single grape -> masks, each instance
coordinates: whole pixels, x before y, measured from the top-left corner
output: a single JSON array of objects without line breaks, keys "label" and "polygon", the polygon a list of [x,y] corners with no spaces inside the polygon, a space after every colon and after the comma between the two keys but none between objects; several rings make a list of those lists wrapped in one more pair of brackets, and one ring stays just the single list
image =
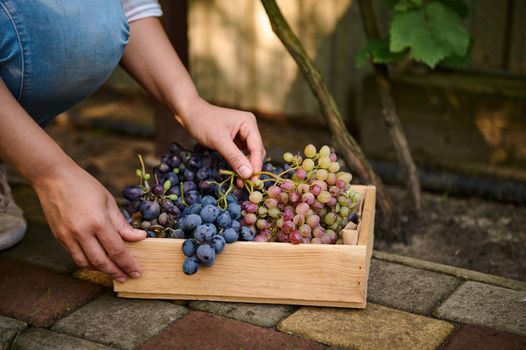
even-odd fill
[{"label": "single grape", "polygon": [[332,208],[336,206],[337,202],[337,199],[334,197],[330,197],[327,203],[326,202],[327,206],[328,206]]},{"label": "single grape", "polygon": [[227,228],[229,229],[224,230],[222,234],[225,239],[226,242],[228,243],[232,243],[238,240],[239,238],[239,234],[236,229],[232,228]]},{"label": "single grape", "polygon": [[307,175],[306,170],[302,168],[298,168],[295,173],[295,175],[297,178],[297,179],[301,180],[305,179]]},{"label": "single grape", "polygon": [[148,230],[150,229],[152,225],[151,222],[145,220],[140,223],[140,228],[144,230]]},{"label": "single grape", "polygon": [[253,242],[267,242],[268,240],[268,238],[266,236],[259,234],[254,237]]},{"label": "single grape", "polygon": [[188,257],[190,257],[196,254],[198,247],[199,246],[196,240],[192,239],[186,239],[183,243],[182,248],[183,254]]},{"label": "single grape", "polygon": [[312,235],[315,237],[321,238],[325,233],[325,230],[320,226],[316,226],[312,231]]},{"label": "single grape", "polygon": [[200,203],[201,199],[201,195],[197,191],[193,190],[186,193],[185,198],[187,203],[191,205],[192,204],[196,203]]},{"label": "single grape", "polygon": [[167,228],[168,236],[169,238],[180,239],[186,238],[183,230],[179,229],[173,229]]},{"label": "single grape", "polygon": [[309,145],[305,146],[304,151],[305,156],[309,157],[307,158],[312,158],[316,156],[317,151],[315,146],[311,144],[307,144]]},{"label": "single grape", "polygon": [[167,181],[170,181],[171,186],[178,186],[180,180],[178,175],[172,172],[169,172],[171,173],[167,173],[161,180],[161,184],[162,182],[163,184]]},{"label": "single grape", "polygon": [[226,199],[228,204],[232,203],[236,203],[237,205],[238,199],[234,194],[230,193],[226,196]]},{"label": "single grape", "polygon": [[354,222],[352,223],[358,224],[359,220],[359,217],[357,213],[352,213],[349,217],[349,221]]},{"label": "single grape", "polygon": [[266,207],[270,209],[271,208],[275,208],[277,206],[278,202],[275,198],[267,198],[264,203]]},{"label": "single grape", "polygon": [[302,166],[303,169],[308,172],[314,169],[315,165],[314,161],[312,159],[308,159],[308,158],[303,161]]},{"label": "single grape", "polygon": [[160,210],[161,210],[160,206],[157,202],[153,201],[144,200],[141,204],[139,209],[142,215],[143,219],[147,220],[151,220],[157,218],[160,214]]},{"label": "single grape", "polygon": [[315,237],[311,239],[311,244],[322,244],[322,242],[320,238],[316,237]]},{"label": "single grape", "polygon": [[223,212],[222,212],[217,216],[216,221],[217,225],[222,228],[228,228],[231,226],[232,220],[229,213],[225,211]]},{"label": "single grape", "polygon": [[195,172],[187,168],[187,169],[184,170],[183,175],[183,179],[187,181],[193,181],[195,178]]},{"label": "single grape", "polygon": [[286,179],[280,186],[281,190],[285,191],[286,192],[291,192],[294,188],[294,182],[291,180]]},{"label": "single grape", "polygon": [[293,222],[291,221],[283,221],[282,227],[281,228],[282,232],[287,233],[285,234],[290,234],[295,228],[295,226]]},{"label": "single grape", "polygon": [[299,201],[301,197],[299,193],[294,191],[289,194],[289,200],[290,202],[295,203]]},{"label": "single grape", "polygon": [[279,202],[284,204],[288,203],[289,197],[289,195],[285,192],[281,192],[279,196]]},{"label": "single grape", "polygon": [[246,241],[251,241],[254,239],[255,235],[255,231],[249,227],[245,226],[243,226],[242,228],[241,226],[240,234],[242,238]]},{"label": "single grape", "polygon": [[331,161],[332,162],[336,162],[337,160],[337,155],[335,153],[331,153],[329,156],[329,157]]},{"label": "single grape", "polygon": [[165,198],[160,201],[160,205],[162,210],[168,213],[179,214],[179,210],[177,208],[170,199]]},{"label": "single grape", "polygon": [[306,216],[306,221],[307,225],[313,229],[319,225],[320,221],[320,217],[317,215],[311,215],[307,217]]},{"label": "single grape", "polygon": [[330,244],[332,243],[332,239],[330,235],[326,234],[325,234],[321,236],[320,239],[323,244]]},{"label": "single grape", "polygon": [[331,186],[336,184],[337,178],[335,174],[333,173],[329,173],[326,180],[325,180],[328,185],[332,185]]},{"label": "single grape", "polygon": [[320,157],[329,157],[331,152],[329,147],[325,145],[321,147],[318,153]]},{"label": "single grape", "polygon": [[167,161],[168,165],[172,168],[176,168],[181,164],[181,160],[180,156],[176,154],[171,154],[173,155],[170,155]]},{"label": "single grape", "polygon": [[305,222],[305,216],[301,214],[294,215],[293,222],[296,227],[298,227],[304,224]]},{"label": "single grape", "polygon": [[337,173],[340,169],[340,164],[338,162],[332,161],[334,162],[331,162],[328,168],[331,173]]},{"label": "single grape", "polygon": [[321,186],[320,186],[317,184],[313,184],[312,186],[311,184],[311,189],[310,189],[312,194],[316,196],[317,195],[322,191]]},{"label": "single grape", "polygon": [[206,266],[212,266],[215,261],[215,255],[216,257],[215,251],[210,245],[206,244],[201,244],[197,249],[196,255],[199,259],[202,264]]},{"label": "single grape", "polygon": [[329,202],[330,198],[332,198],[331,194],[329,192],[325,191],[322,191],[318,194],[317,199],[318,201],[322,203],[326,203]]},{"label": "single grape", "polygon": [[276,186],[277,185],[273,185],[269,187],[267,191],[269,196],[269,197],[274,198],[278,198],[281,192],[281,191],[280,187]]},{"label": "single grape", "polygon": [[210,240],[213,236],[213,232],[210,228],[209,226],[204,225],[200,225],[195,229],[193,234],[195,239],[196,240],[200,243],[202,243]]},{"label": "single grape", "polygon": [[318,166],[323,169],[328,169],[331,163],[331,162],[329,158],[330,157],[322,157],[318,159]]},{"label": "single grape", "polygon": [[250,225],[256,224],[255,223],[257,219],[256,215],[254,213],[250,213],[246,215],[245,215],[243,219],[245,223],[245,224]]},{"label": "single grape", "polygon": [[187,275],[191,275],[195,274],[198,271],[199,265],[200,264],[193,259],[191,258],[186,258],[184,262],[183,263],[183,268],[182,266],[183,272]]},{"label": "single grape", "polygon": [[324,169],[320,169],[316,171],[315,175],[316,179],[322,181],[326,180],[328,176],[328,172]]},{"label": "single grape", "polygon": [[183,217],[184,221],[181,218],[180,222],[184,222],[182,223],[183,226],[179,228],[188,233],[193,231],[199,226],[202,224],[202,220],[200,216],[195,214],[190,214],[189,216]]},{"label": "single grape", "polygon": [[302,203],[304,202],[300,203],[296,206],[295,210],[297,214],[306,215],[309,209],[309,205],[306,203]]},{"label": "single grape", "polygon": [[301,194],[304,193],[306,193],[310,191],[310,189],[309,185],[305,183],[302,183],[297,186],[297,192]]},{"label": "single grape", "polygon": [[240,218],[241,214],[241,207],[236,203],[229,203],[227,207],[227,210],[231,217],[231,218],[236,220]]},{"label": "single grape", "polygon": [[168,214],[166,212],[162,212],[159,216],[158,219],[158,223],[163,226],[165,226],[167,224],[168,220]]},{"label": "single grape", "polygon": [[335,223],[337,215],[335,213],[331,212],[328,212],[324,218],[324,223],[329,226]]},{"label": "single grape", "polygon": [[303,242],[303,237],[301,233],[299,231],[295,230],[289,235],[289,239],[290,243],[295,244],[299,244]]},{"label": "single grape", "polygon": [[214,207],[217,203],[217,200],[213,197],[209,195],[206,195],[202,197],[201,201],[201,205],[205,206],[209,205],[213,205]]},{"label": "single grape", "polygon": [[265,217],[267,215],[268,211],[268,209],[264,206],[260,206],[257,211],[257,215],[261,217]]},{"label": "single grape", "polygon": [[302,235],[304,237],[310,237],[311,235],[312,230],[310,226],[307,224],[301,224],[303,225],[299,226],[298,230]]},{"label": "single grape", "polygon": [[315,199],[315,198],[313,194],[309,192],[303,194],[301,199],[303,203],[306,203],[308,205],[314,204],[313,203]]},{"label": "single grape", "polygon": [[130,201],[134,201],[139,199],[144,195],[144,191],[141,187],[137,186],[127,186],[123,191],[123,195],[126,199]]},{"label": "single grape", "polygon": [[198,170],[195,175],[197,179],[202,180],[204,180],[209,178],[211,174],[211,170],[207,167],[203,167]]},{"label": "single grape", "polygon": [[348,207],[344,206],[341,207],[339,212],[340,216],[344,217],[348,217],[350,212],[350,209]]},{"label": "single grape", "polygon": [[253,191],[249,196],[249,199],[252,203],[257,204],[261,202],[263,198],[263,196],[261,192],[257,191]]},{"label": "single grape", "polygon": [[278,208],[274,207],[275,208],[270,208],[268,211],[268,215],[273,218],[278,218],[281,213],[281,212]]},{"label": "single grape", "polygon": [[293,158],[294,157],[292,153],[288,152],[286,152],[285,154],[284,152],[283,159],[287,162],[292,162]]},{"label": "single grape", "polygon": [[217,235],[213,237],[210,242],[210,245],[214,250],[216,254],[221,253],[224,249],[226,242],[225,238],[224,237],[220,235]]},{"label": "single grape", "polygon": [[243,208],[246,212],[251,213],[255,213],[257,210],[258,206],[250,201],[244,201],[243,204]]},{"label": "single grape", "polygon": [[283,232],[280,232],[278,235],[278,241],[281,242],[289,242],[289,235]]},{"label": "single grape", "polygon": [[186,165],[190,168],[194,170],[199,170],[197,169],[201,168],[202,164],[201,160],[196,156],[192,156],[187,160]]},{"label": "single grape", "polygon": [[183,212],[183,215],[187,215],[194,214],[199,215],[202,209],[202,205],[198,203],[194,203],[186,208],[185,209]]}]

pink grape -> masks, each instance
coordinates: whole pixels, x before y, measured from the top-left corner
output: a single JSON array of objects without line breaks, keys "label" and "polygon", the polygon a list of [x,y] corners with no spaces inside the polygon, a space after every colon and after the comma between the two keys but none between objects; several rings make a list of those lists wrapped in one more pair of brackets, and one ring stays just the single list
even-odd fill
[{"label": "pink grape", "polygon": [[311,183],[314,185],[318,185],[321,189],[322,191],[327,190],[327,183],[325,181],[315,180]]},{"label": "pink grape", "polygon": [[316,237],[314,238],[312,238],[310,242],[312,243],[310,244],[322,244],[322,240],[321,242],[320,238]]},{"label": "pink grape", "polygon": [[323,235],[322,235],[320,239],[323,244],[330,244],[332,241],[331,236],[327,235],[329,234],[325,234]]},{"label": "pink grape", "polygon": [[260,231],[260,235],[261,235],[265,237],[270,238],[272,236],[272,232],[268,229],[264,229]]},{"label": "pink grape", "polygon": [[283,232],[280,232],[278,236],[278,241],[281,242],[289,242],[289,235]]},{"label": "pink grape", "polygon": [[336,186],[330,186],[329,188],[329,192],[334,196],[338,196],[340,193],[340,188],[339,188]]},{"label": "pink grape", "polygon": [[324,205],[322,204],[324,203],[322,203],[317,200],[315,200],[314,203],[313,202],[311,206],[314,210],[318,210],[318,211],[322,209]]},{"label": "pink grape", "polygon": [[311,215],[306,218],[306,223],[313,229],[319,225],[320,221],[320,217],[317,215]]},{"label": "pink grape", "polygon": [[281,229],[282,231],[283,232],[289,234],[295,229],[295,226],[293,222],[291,221],[284,221]]},{"label": "pink grape", "polygon": [[298,229],[299,232],[305,237],[307,237],[311,235],[312,230],[310,226],[306,224],[302,224]]},{"label": "pink grape", "polygon": [[338,236],[336,232],[332,230],[327,230],[326,233],[330,238],[331,239],[331,243],[335,243],[338,238]]},{"label": "pink grape", "polygon": [[270,225],[267,221],[267,220],[262,219],[258,219],[256,222],[256,227],[261,230],[266,229],[270,227]]},{"label": "pink grape", "polygon": [[303,237],[302,243],[303,242],[304,244],[308,244],[311,243],[311,239],[308,237]]},{"label": "pink grape", "polygon": [[293,211],[286,207],[283,213],[283,220],[285,221],[289,221],[293,219],[294,215]]},{"label": "pink grape", "polygon": [[337,201],[335,197],[330,197],[328,202],[326,204],[330,207],[332,208],[333,206],[334,208],[337,203]]},{"label": "pink grape", "polygon": [[267,198],[264,203],[266,207],[270,209],[271,208],[275,208],[277,206],[278,202],[275,198]]},{"label": "pink grape", "polygon": [[259,234],[257,235],[256,235],[252,241],[255,242],[267,242],[268,240],[268,238],[267,237],[260,234]]},{"label": "pink grape", "polygon": [[269,197],[274,198],[278,198],[281,192],[281,191],[280,187],[276,186],[277,185],[273,185],[268,188],[267,192],[269,196]]},{"label": "pink grape", "polygon": [[311,187],[311,193],[314,195],[318,195],[321,191],[321,186],[317,185],[318,184],[313,184]]},{"label": "pink grape", "polygon": [[251,213],[249,213],[243,218],[244,222],[248,225],[252,225],[256,222],[257,218],[255,214]]},{"label": "pink grape", "polygon": [[294,182],[291,180],[285,180],[280,186],[280,187],[283,191],[288,192],[292,191],[294,188]]},{"label": "pink grape", "polygon": [[307,204],[309,205],[313,204],[313,203],[315,199],[314,195],[311,193],[304,193],[302,196],[302,202]]},{"label": "pink grape", "polygon": [[335,153],[331,153],[329,156],[329,158],[331,161],[332,162],[336,162],[337,158],[337,155]]},{"label": "pink grape", "polygon": [[305,193],[309,192],[310,188],[308,184],[302,183],[297,186],[297,189],[298,193]]},{"label": "pink grape", "polygon": [[337,180],[337,178],[335,174],[333,173],[329,173],[327,177],[326,182],[329,185],[335,185],[335,184]]},{"label": "pink grape", "polygon": [[309,209],[309,205],[306,203],[301,203],[297,205],[295,210],[297,214],[299,214],[306,215]]},{"label": "pink grape", "polygon": [[303,242],[303,237],[299,231],[295,230],[289,235],[289,239],[291,243],[295,244],[299,244]]},{"label": "pink grape", "polygon": [[281,194],[280,192],[279,198],[279,202],[284,204],[288,202],[289,198],[288,194],[284,192],[282,192]]},{"label": "pink grape", "polygon": [[297,192],[292,192],[289,194],[289,198],[290,202],[294,203],[298,202],[300,198],[300,194]]},{"label": "pink grape", "polygon": [[296,177],[300,180],[306,179],[305,178],[307,174],[306,171],[302,168],[298,168],[295,173]]},{"label": "pink grape", "polygon": [[263,198],[263,197],[262,193],[258,191],[253,191],[249,196],[249,200],[253,203],[257,204],[261,202]]},{"label": "pink grape", "polygon": [[321,236],[325,234],[325,230],[320,226],[316,226],[312,231],[312,235],[315,237],[321,238]]},{"label": "pink grape", "polygon": [[297,228],[305,223],[305,216],[301,214],[296,214],[293,219],[293,223],[294,223]]},{"label": "pink grape", "polygon": [[257,205],[249,201],[245,201],[244,203],[243,201],[243,206],[245,211],[249,213],[255,213],[257,210]]},{"label": "pink grape", "polygon": [[341,179],[337,179],[335,184],[336,184],[337,187],[341,189],[344,189],[345,187],[345,181],[344,181]]}]

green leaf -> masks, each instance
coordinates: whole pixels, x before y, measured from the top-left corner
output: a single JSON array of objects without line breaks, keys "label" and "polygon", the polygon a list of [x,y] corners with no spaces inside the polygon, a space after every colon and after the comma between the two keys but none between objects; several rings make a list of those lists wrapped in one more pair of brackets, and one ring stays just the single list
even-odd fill
[{"label": "green leaf", "polygon": [[422,6],[423,2],[422,0],[400,0],[397,2],[399,3],[394,6],[394,10],[403,12],[412,9],[418,8]]},{"label": "green leaf", "polygon": [[179,197],[175,194],[172,194],[168,196],[169,199],[173,201],[177,200],[178,198]]},{"label": "green leaf", "polygon": [[456,69],[463,68],[469,65],[471,57],[470,55],[471,53],[471,49],[474,41],[470,41],[470,44],[468,49],[465,55],[461,56],[455,55],[449,56],[440,62],[439,61],[439,66],[449,68]]},{"label": "green leaf", "polygon": [[380,39],[371,39],[367,41],[366,46],[361,49],[358,53],[356,59],[356,66],[360,68],[367,64],[370,60],[374,63],[380,64],[384,64],[393,63],[399,61],[405,54],[405,52],[398,52],[394,53],[389,50],[389,44],[386,40]]},{"label": "green leaf", "polygon": [[394,52],[400,52],[409,48],[411,58],[417,61],[423,62],[432,68],[439,62],[445,58],[452,55],[464,56],[468,50],[469,44],[469,35],[463,27],[459,15],[444,5],[438,2],[433,2],[421,9],[405,12],[395,12],[390,29],[390,50]]},{"label": "green leaf", "polygon": [[163,185],[164,190],[167,191],[170,189],[171,185],[171,184],[170,180],[166,180]]}]

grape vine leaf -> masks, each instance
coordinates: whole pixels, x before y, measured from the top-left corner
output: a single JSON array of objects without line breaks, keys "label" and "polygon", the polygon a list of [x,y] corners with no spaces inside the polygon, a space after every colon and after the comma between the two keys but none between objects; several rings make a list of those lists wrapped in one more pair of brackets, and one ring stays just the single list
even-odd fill
[{"label": "grape vine leaf", "polygon": [[425,6],[419,9],[405,12],[395,12],[390,29],[390,50],[394,52],[401,52],[407,49],[411,49],[409,53],[411,58],[424,63],[433,68],[442,60],[450,56],[465,56],[469,46],[469,35],[464,28],[460,17],[456,12],[439,2],[432,2]]},{"label": "grape vine leaf", "polygon": [[380,64],[386,64],[396,62],[400,60],[407,52],[391,52],[389,48],[389,44],[386,40],[380,39],[371,39],[367,41],[366,46],[361,49],[358,53],[356,59],[356,66],[360,68],[367,64],[371,58],[373,63]]}]

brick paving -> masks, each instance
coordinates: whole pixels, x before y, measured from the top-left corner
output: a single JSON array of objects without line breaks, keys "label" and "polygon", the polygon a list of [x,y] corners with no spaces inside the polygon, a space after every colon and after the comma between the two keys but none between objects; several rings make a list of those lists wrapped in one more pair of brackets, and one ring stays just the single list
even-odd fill
[{"label": "brick paving", "polygon": [[82,281],[28,264],[12,261],[0,261],[0,314],[6,316],[18,319],[33,325],[41,327],[49,326],[55,320],[75,310],[102,293],[104,289],[100,286]]},{"label": "brick paving", "polygon": [[121,299],[109,294],[105,294],[97,299],[57,322],[52,328],[52,330],[96,342],[125,349],[133,349],[151,337],[157,334],[171,323],[187,313],[186,308],[164,301]]},{"label": "brick paving", "polygon": [[142,350],[173,349],[222,349],[226,350],[251,349],[284,350],[290,349],[321,350],[325,347],[318,343],[265,328],[259,327],[238,321],[198,311],[194,311],[169,327],[159,335],[150,340],[141,347]]},{"label": "brick paving", "polygon": [[477,282],[468,281],[462,284],[435,312],[438,317],[444,318],[464,323],[486,326],[526,336],[526,295],[526,291],[516,291]]},{"label": "brick paving", "polygon": [[503,349],[510,350],[522,350],[526,349],[526,337],[520,336],[506,332],[504,332],[489,328],[471,325],[461,326],[459,331],[454,335],[445,348],[447,350],[499,350]]},{"label": "brick paving", "polygon": [[368,296],[369,304],[364,310],[200,301],[172,301],[121,299],[110,292],[111,280],[104,274],[86,270],[71,271],[71,265],[45,226],[30,225],[31,230],[26,239],[12,249],[0,253],[0,349],[88,349],[165,349],[361,349],[526,349],[526,290],[524,283],[495,276],[483,275],[445,266],[438,268],[420,260],[379,253],[381,259],[372,259]]}]

